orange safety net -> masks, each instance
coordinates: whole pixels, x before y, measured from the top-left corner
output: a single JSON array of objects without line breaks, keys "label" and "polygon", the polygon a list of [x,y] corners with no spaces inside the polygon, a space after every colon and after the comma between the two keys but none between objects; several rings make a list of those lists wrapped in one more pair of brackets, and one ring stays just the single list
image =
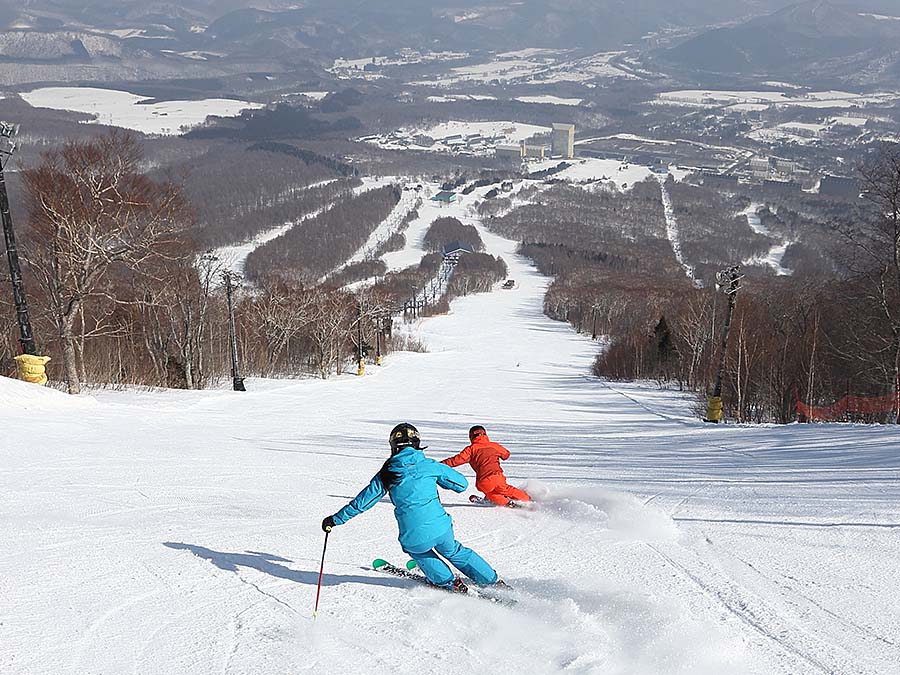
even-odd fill
[{"label": "orange safety net", "polygon": [[798,416],[810,421],[832,421],[844,419],[857,415],[864,415],[883,414],[895,412],[900,413],[900,390],[894,394],[878,397],[869,397],[849,395],[829,406],[816,406],[808,405],[798,400],[797,405]]}]

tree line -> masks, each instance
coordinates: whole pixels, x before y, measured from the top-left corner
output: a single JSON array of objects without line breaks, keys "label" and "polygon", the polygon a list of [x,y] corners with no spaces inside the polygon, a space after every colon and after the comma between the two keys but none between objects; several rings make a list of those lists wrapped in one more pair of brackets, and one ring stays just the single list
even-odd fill
[{"label": "tree line", "polygon": [[270,276],[301,279],[310,282],[325,276],[339,265],[353,256],[366,242],[370,235],[381,222],[385,220],[400,200],[400,192],[396,186],[388,185],[355,195],[348,194],[330,208],[326,208],[314,216],[296,224],[282,235],[255,249],[247,258],[245,271],[252,280]]},{"label": "tree line", "polygon": [[476,228],[471,225],[465,225],[455,217],[440,217],[433,221],[424,236],[423,243],[426,248],[433,252],[439,252],[444,250],[446,246],[455,243],[468,245],[474,251],[479,251],[483,249],[484,245]]}]

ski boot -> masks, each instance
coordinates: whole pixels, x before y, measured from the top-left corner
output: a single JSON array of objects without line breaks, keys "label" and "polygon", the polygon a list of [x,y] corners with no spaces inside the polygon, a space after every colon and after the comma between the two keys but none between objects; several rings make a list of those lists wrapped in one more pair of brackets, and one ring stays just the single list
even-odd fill
[{"label": "ski boot", "polygon": [[469,590],[467,585],[464,583],[460,577],[455,577],[452,583],[447,589],[451,591],[457,593],[467,594]]}]

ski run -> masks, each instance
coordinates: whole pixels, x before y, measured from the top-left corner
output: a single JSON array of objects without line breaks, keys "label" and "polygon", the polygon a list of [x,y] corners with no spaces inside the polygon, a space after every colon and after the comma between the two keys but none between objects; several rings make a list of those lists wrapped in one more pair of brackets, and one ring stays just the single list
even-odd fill
[{"label": "ski run", "polygon": [[[480,229],[488,252],[505,258],[518,288],[458,299],[449,314],[420,321],[407,328],[428,345],[428,353],[394,353],[359,377],[348,375],[328,380],[247,380],[247,392],[100,390],[79,398],[0,378],[0,524],[5,540],[0,562],[0,671],[5,675],[246,675],[446,673],[735,674],[887,674],[900,672],[900,452],[896,428],[848,425],[705,426],[688,397],[647,384],[612,384],[589,375],[599,345],[542,315],[542,298],[549,282],[515,253],[516,244],[486,232],[476,218],[463,218]],[[511,484],[525,486],[536,500],[528,509],[490,508],[470,503],[470,493],[441,492],[458,540],[482,554],[514,589],[516,606],[482,602],[372,570],[373,557],[404,563],[391,504],[386,500],[330,533],[317,619],[313,612],[323,540],[321,520],[344,506],[375,475],[388,455],[387,432],[401,420],[417,425],[430,458],[447,458],[467,445],[467,428],[478,422],[513,453],[504,468]],[[389,266],[405,264],[427,222],[409,224],[410,249],[394,254]],[[427,220],[433,208],[427,201],[420,213]]]},{"label": "ski run", "polygon": [[[792,270],[784,267],[782,261],[792,241],[781,241],[772,246],[767,254],[745,260],[743,265],[766,265],[772,268],[776,275],[783,276],[792,274]],[[746,217],[749,226],[755,233],[773,239],[773,235],[762,223],[760,212],[765,206],[759,203],[752,203],[743,211],[738,214]]]},{"label": "ski run", "polygon": [[671,244],[676,259],[683,269],[687,277],[691,279],[698,288],[701,284],[697,278],[693,267],[686,262],[682,250],[677,218],[675,214],[674,206],[666,184],[668,176],[657,174],[656,177],[659,184],[664,211],[667,237]]}]

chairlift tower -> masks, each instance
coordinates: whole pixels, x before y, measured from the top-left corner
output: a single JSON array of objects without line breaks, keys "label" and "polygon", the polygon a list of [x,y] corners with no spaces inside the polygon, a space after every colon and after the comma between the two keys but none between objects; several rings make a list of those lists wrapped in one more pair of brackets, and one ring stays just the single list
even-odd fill
[{"label": "chairlift tower", "polygon": [[229,318],[229,325],[230,347],[232,368],[233,386],[233,391],[246,391],[244,383],[244,378],[240,377],[239,370],[237,339],[234,311],[233,294],[233,283],[236,277],[240,276],[228,270],[222,274],[225,284]]},{"label": "chairlift tower", "polygon": [[18,131],[19,126],[0,121],[0,216],[2,223],[14,300],[20,334],[19,340],[23,354],[32,355],[38,355],[29,316],[27,302],[17,249],[4,174],[4,167],[17,148],[14,139]]},{"label": "chairlift tower", "polygon": [[716,273],[716,290],[722,289],[728,297],[728,302],[723,330],[718,368],[715,383],[712,394],[708,399],[708,406],[706,422],[718,423],[724,418],[722,399],[721,401],[723,375],[726,361],[727,345],[733,314],[741,281],[744,275],[741,273],[740,266],[736,265]]}]

